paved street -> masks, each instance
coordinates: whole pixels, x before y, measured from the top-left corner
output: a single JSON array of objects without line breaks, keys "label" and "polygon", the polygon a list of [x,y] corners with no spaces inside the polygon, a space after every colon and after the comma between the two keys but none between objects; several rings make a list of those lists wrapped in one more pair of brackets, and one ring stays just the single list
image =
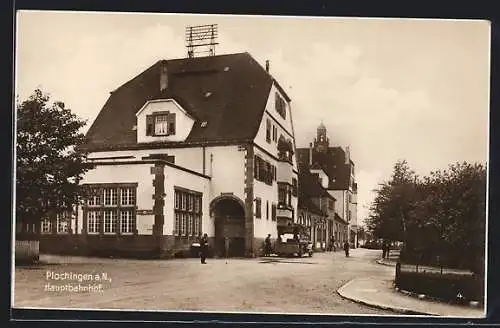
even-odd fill
[{"label": "paved street", "polygon": [[[186,310],[303,313],[362,314],[394,314],[388,311],[372,308],[343,299],[335,291],[353,278],[379,274],[383,270],[392,272],[393,268],[377,265],[375,261],[380,255],[380,251],[357,249],[351,251],[351,257],[345,259],[343,252],[329,253],[316,253],[312,258],[290,259],[267,258],[263,259],[231,259],[227,261],[220,259],[209,259],[207,265],[201,265],[197,259],[169,260],[151,260],[95,259],[68,257],[42,256],[42,260],[53,263],[35,268],[15,268],[15,307],[37,307],[119,309]],[[88,290],[76,292],[57,290],[69,282],[74,290],[79,285]],[[72,279],[80,278],[81,282],[77,280],[56,280],[64,273],[73,274]],[[100,279],[87,280],[98,274]]]}]

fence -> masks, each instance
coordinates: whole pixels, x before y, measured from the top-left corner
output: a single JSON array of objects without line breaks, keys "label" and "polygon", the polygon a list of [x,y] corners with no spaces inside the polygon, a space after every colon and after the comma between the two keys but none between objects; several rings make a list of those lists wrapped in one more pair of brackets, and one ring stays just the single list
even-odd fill
[{"label": "fence", "polygon": [[469,270],[464,270],[439,266],[433,266],[404,263],[398,261],[396,265],[395,280],[396,287],[411,292],[419,294],[424,294],[432,298],[435,298],[450,302],[459,303],[467,301],[475,301],[484,302],[484,276],[476,274]]}]

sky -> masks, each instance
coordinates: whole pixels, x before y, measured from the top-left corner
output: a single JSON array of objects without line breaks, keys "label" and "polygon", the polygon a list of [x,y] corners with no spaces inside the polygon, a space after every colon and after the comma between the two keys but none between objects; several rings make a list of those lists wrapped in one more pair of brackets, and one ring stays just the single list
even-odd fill
[{"label": "sky", "polygon": [[362,224],[379,183],[389,178],[396,160],[405,159],[420,176],[458,161],[486,163],[488,147],[490,23],[485,21],[310,17],[106,13],[24,11],[17,14],[16,68],[16,95],[24,101],[37,87],[50,94],[52,100],[61,100],[90,126],[112,91],[161,59],[186,58],[184,35],[186,25],[218,24],[219,36],[216,54],[248,52],[264,67],[266,59],[270,61],[270,71],[292,99],[292,113],[297,146],[306,147],[315,138],[317,126],[322,122],[326,126],[332,146],[350,147],[351,158],[355,162],[358,187],[358,219]]}]

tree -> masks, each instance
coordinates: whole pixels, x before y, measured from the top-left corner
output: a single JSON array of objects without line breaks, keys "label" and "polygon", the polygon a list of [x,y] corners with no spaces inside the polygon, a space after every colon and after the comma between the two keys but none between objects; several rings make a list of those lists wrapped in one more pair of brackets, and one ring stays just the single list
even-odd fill
[{"label": "tree", "polygon": [[405,161],[400,161],[395,164],[393,174],[390,180],[381,184],[371,208],[370,216],[367,221],[368,229],[378,238],[404,241],[404,249],[401,255],[402,259],[431,264],[441,264],[466,267],[478,273],[484,266],[486,199],[486,168],[481,164],[458,163],[451,165],[445,170],[438,170],[422,178],[417,177]]},{"label": "tree", "polygon": [[391,241],[407,240],[408,235],[408,230],[411,226],[410,221],[410,214],[413,209],[413,200],[416,195],[415,190],[415,186],[417,179],[415,172],[411,170],[408,164],[405,160],[401,160],[395,163],[393,173],[389,181],[381,183],[374,201],[370,209],[370,214],[367,224],[368,229],[378,238],[382,238]]},{"label": "tree", "polygon": [[420,228],[424,229],[429,239],[428,246],[433,248],[436,253],[443,255],[454,265],[466,266],[473,270],[477,270],[476,264],[482,265],[480,260],[484,258],[486,211],[486,168],[481,164],[470,164],[465,162],[450,165],[448,169],[432,172],[425,182],[425,197],[417,205],[419,215],[426,217],[426,223]]},{"label": "tree", "polygon": [[49,213],[60,213],[72,210],[77,203],[82,190],[78,183],[84,173],[88,171],[92,166],[86,162],[86,153],[80,151],[78,147],[84,143],[84,135],[79,131],[86,123],[75,115],[60,102],[55,102],[49,106],[50,97],[38,89],[26,100],[16,104],[17,109],[16,184],[16,219],[21,222],[39,225],[40,221]]}]

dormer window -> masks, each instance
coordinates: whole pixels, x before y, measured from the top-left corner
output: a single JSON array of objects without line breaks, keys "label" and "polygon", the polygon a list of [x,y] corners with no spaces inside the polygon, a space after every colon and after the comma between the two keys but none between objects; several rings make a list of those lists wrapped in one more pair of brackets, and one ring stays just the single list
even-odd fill
[{"label": "dormer window", "polygon": [[168,132],[169,118],[168,114],[164,114],[166,115],[159,115],[155,116],[155,135],[168,135]]},{"label": "dormer window", "polygon": [[147,122],[146,135],[151,136],[166,136],[175,134],[175,113],[165,112],[158,112],[151,115],[147,115],[146,120]]}]

